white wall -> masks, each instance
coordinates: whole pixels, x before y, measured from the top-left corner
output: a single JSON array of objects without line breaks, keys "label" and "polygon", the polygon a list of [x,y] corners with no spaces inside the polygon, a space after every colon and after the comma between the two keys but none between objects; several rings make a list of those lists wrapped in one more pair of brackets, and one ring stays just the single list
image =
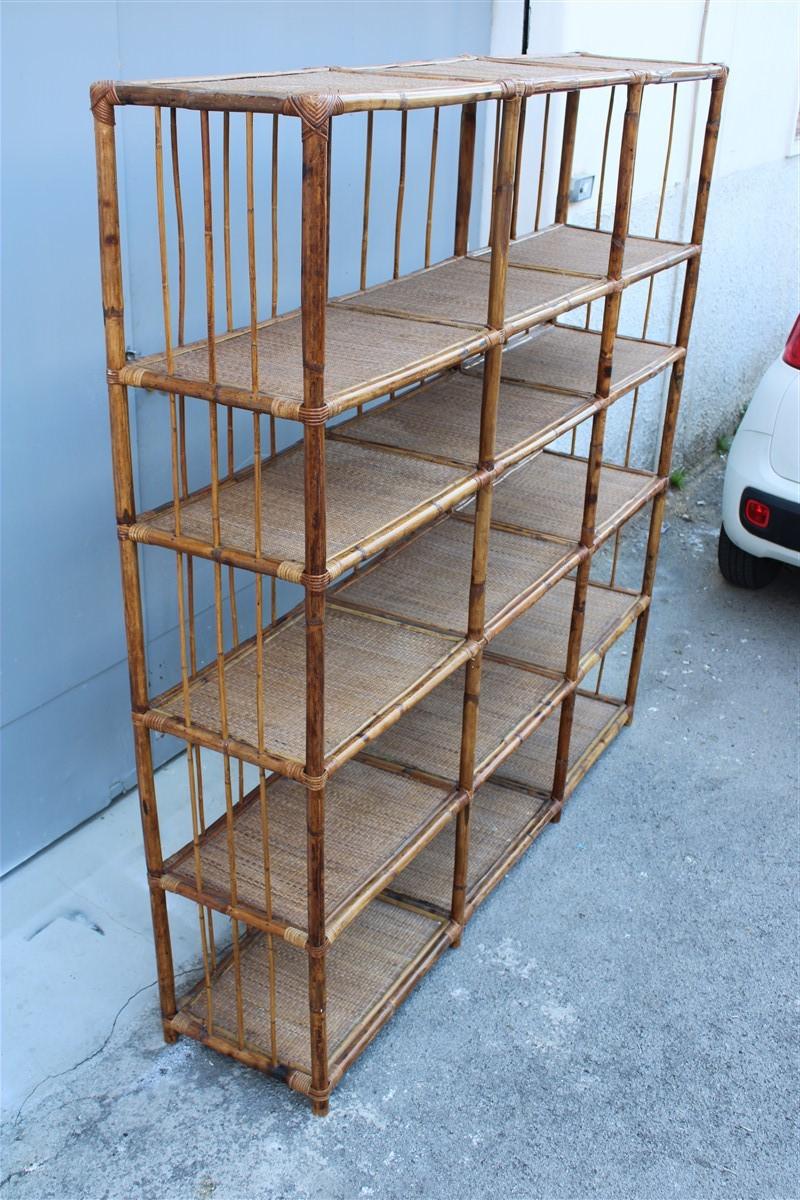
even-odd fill
[{"label": "white wall", "polygon": [[[800,6],[790,0],[669,0],[590,2],[583,0],[531,0],[529,56],[581,50],[610,55],[691,61],[723,61],[730,68],[706,233],[706,241],[675,456],[677,462],[694,463],[713,451],[718,434],[732,431],[740,411],[769,361],[780,352],[798,310],[798,145],[793,140],[800,90],[798,84]],[[691,228],[697,160],[706,117],[708,84],[680,86],[661,236],[687,240]],[[653,235],[672,95],[671,87],[649,87],[645,93],[640,124],[631,232]],[[606,89],[581,96],[573,174],[599,175],[608,99]],[[660,338],[673,331],[682,275],[669,271],[657,280],[649,335]],[[518,54],[518,0],[494,0],[491,43],[493,55]],[[545,177],[544,215],[551,220],[558,165],[558,135],[563,107],[552,106],[553,144]],[[543,100],[530,103],[524,165],[526,179],[535,180],[540,148],[537,132]],[[652,457],[662,383],[651,386],[643,415],[643,453]],[[623,331],[639,334],[645,284],[628,290],[623,306]],[[570,221],[594,225],[596,193],[592,200],[571,206]],[[624,97],[618,94],[612,123],[610,163],[619,144]],[[609,228],[615,181],[612,172],[606,182],[603,226]],[[521,230],[532,225],[534,200],[530,190],[521,203]]]}]

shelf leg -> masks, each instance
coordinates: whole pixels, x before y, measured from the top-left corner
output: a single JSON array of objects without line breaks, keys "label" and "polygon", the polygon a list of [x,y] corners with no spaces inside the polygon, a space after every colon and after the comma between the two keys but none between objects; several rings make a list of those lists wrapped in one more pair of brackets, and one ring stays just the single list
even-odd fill
[{"label": "shelf leg", "polygon": [[[97,171],[101,274],[107,366],[111,374],[125,365],[125,337],[113,104],[96,104],[94,121]],[[123,539],[119,544],[131,697],[133,714],[144,712],[148,705],[146,658],[137,551],[135,544]],[[135,522],[135,501],[131,455],[130,426],[127,389],[110,379],[108,389],[116,515],[119,525]],[[134,721],[134,740],[140,808],[147,870],[151,879],[161,874],[163,864],[149,732]],[[171,942],[165,892],[155,883],[149,885],[161,1011],[166,1041],[174,1041],[176,1036],[169,1025],[176,1011]]]},{"label": "shelf leg", "polygon": [[[503,329],[506,281],[513,197],[513,183],[521,102],[518,96],[503,101],[501,134],[493,200],[490,242],[492,248],[487,323],[492,329]],[[468,620],[468,637],[478,643],[485,635],[485,595],[492,503],[491,475],[478,494],[474,530]],[[467,663],[463,706],[459,772],[459,787],[472,794],[474,785],[478,714],[482,664],[482,651]],[[502,358],[501,346],[494,346],[487,351],[484,364],[479,449],[479,468],[489,473],[493,470]],[[461,929],[465,922],[470,822],[470,806],[468,802],[457,815],[451,918]],[[461,933],[452,942],[453,947],[460,945]]]},{"label": "shelf leg", "polygon": [[[691,240],[694,245],[702,245],[727,75],[723,74],[712,81],[696,197]],[[673,449],[685,370],[685,356],[672,367],[665,411],[657,472],[663,480],[670,475]],[[675,344],[685,350],[688,346],[696,297],[701,257],[695,256],[687,265]],[[643,594],[652,597],[667,491],[663,491],[655,498],[650,524],[642,589]],[[627,686],[626,701],[629,708],[628,724],[632,721],[642,663],[650,610],[649,605],[637,620]]]},{"label": "shelf leg", "polygon": [[[306,697],[306,774],[316,782],[307,788],[308,968],[312,1112],[319,1116],[327,1114],[330,1085],[326,1013],[326,947],[324,883],[325,769],[324,734],[325,617],[327,572],[325,426],[315,421],[304,424]],[[303,160],[301,270],[304,406],[309,412],[324,406],[325,323],[328,267],[328,187],[330,139],[335,100],[331,97],[319,97],[309,105],[300,96],[292,102],[302,121]]]},{"label": "shelf leg", "polygon": [[[562,701],[552,792],[552,796],[561,806],[553,818],[553,823],[560,822],[568,776],[570,747],[580,663],[587,591],[590,578],[607,411],[604,406],[593,418],[580,542],[585,554],[578,567],[568,642],[565,675],[572,688]],[[614,222],[607,275],[612,281],[621,279],[625,242],[629,224],[636,146],[643,85],[638,83],[628,86],[619,165]],[[610,391],[613,354],[621,304],[621,290],[617,289],[605,299],[595,394],[599,400],[607,401]],[[562,154],[562,185],[564,181],[564,158]],[[560,203],[564,188],[559,186]],[[574,142],[574,127],[571,135]]]}]

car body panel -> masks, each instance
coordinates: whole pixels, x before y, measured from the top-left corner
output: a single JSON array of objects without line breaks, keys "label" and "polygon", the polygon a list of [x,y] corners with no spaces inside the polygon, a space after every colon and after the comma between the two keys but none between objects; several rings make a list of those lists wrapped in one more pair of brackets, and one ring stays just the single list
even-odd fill
[{"label": "car body panel", "polygon": [[784,393],[778,409],[771,440],[770,459],[771,464],[776,473],[783,478],[796,483],[800,482],[800,371],[787,366],[788,370],[792,372],[794,379]]},{"label": "car body panel", "polygon": [[783,399],[789,390],[800,388],[800,371],[790,366],[781,358],[777,358],[764,373],[750,401],[738,429],[772,435]]}]

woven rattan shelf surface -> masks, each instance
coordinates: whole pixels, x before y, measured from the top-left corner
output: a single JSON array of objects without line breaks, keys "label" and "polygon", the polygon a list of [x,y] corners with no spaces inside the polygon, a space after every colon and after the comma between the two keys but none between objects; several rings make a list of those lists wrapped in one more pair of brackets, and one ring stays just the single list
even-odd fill
[{"label": "woven rattan shelf surface", "polygon": [[[621,726],[627,711],[624,703],[611,701],[580,691],[576,696],[571,741],[569,767],[566,789],[567,795],[576,786],[583,774],[585,761],[600,746],[607,735]],[[501,766],[497,776],[504,781],[547,793],[551,790],[560,715],[556,712],[545,720],[533,736],[525,740]]]},{"label": "woven rattan shelf surface", "polygon": [[[186,845],[165,864],[165,886],[186,895],[203,893],[216,899],[222,909],[232,902],[229,853],[231,843],[235,854],[237,903],[266,921],[267,916],[264,840],[268,829],[269,864],[272,893],[272,918],[302,931],[307,923],[307,865],[305,792],[299,783],[274,777],[266,784],[263,814],[258,787],[234,807],[230,839],[226,816],[222,816],[199,838],[199,876],[195,869],[194,846]],[[387,868],[412,842],[420,848],[433,822],[452,808],[452,793],[401,775],[387,773],[360,762],[351,762],[333,777],[326,791],[325,893],[326,920],[340,922],[341,914],[357,897],[361,900],[373,881],[381,879]]]},{"label": "woven rattan shelf surface", "polygon": [[[600,333],[558,324],[540,326],[530,338],[513,344],[503,352],[502,379],[541,388],[555,388],[562,392],[594,396],[596,388],[600,342]],[[614,345],[610,398],[615,399],[653,376],[683,355],[683,351],[666,344],[618,336]],[[481,361],[469,371],[482,374],[483,365]]]},{"label": "woven rattan shelf surface", "polygon": [[[384,538],[392,540],[388,528],[412,513],[436,516],[469,494],[471,475],[462,468],[416,459],[412,460],[339,441],[331,441],[327,448],[326,459],[328,570],[336,574],[346,565],[363,558],[359,548],[366,543],[374,551]],[[261,473],[261,552],[279,564],[289,564],[302,571],[304,552],[304,463],[302,446],[294,447],[273,460],[264,460]],[[217,548],[223,561],[229,551],[255,559],[254,511],[254,472],[251,468],[222,484],[219,490],[220,538]],[[204,544],[210,557],[213,545],[211,492],[206,488],[180,503],[181,534]],[[171,503],[157,512],[140,517],[134,530],[135,538],[144,540],[160,532],[171,538],[175,535],[175,508]]]},{"label": "woven rattan shelf surface", "polygon": [[[411,321],[333,304],[326,309],[325,401],[332,411],[340,411],[447,366],[485,348],[485,330],[440,322]],[[216,386],[230,389],[242,403],[286,417],[297,417],[303,398],[303,373],[300,314],[295,313],[262,324],[257,332],[259,393],[254,398],[251,369],[251,337],[249,328],[216,336]],[[159,354],[136,360],[120,371],[121,382],[204,396],[221,394],[209,384],[207,344],[205,340],[174,350],[172,373],[168,372],[166,357]]]},{"label": "woven rattan shelf surface", "polygon": [[322,100],[329,102],[334,111],[343,112],[371,108],[396,108],[508,96],[510,85],[526,95],[640,81],[661,82],[708,78],[721,74],[718,64],[700,64],[603,57],[580,53],[557,56],[496,58],[472,56],[356,68],[322,67],[296,71],[124,82],[114,84],[114,103],[169,104],[191,108],[279,112],[291,115],[307,114],[313,120]]},{"label": "woven rattan shelf surface", "polygon": [[[522,837],[542,829],[549,819],[552,804],[547,798],[552,786],[560,712],[556,709],[501,768],[502,787],[495,778],[479,787],[471,804],[468,880],[468,899],[472,899],[484,879],[500,867]],[[445,912],[450,908],[455,833],[449,827],[432,841],[394,881],[392,892],[433,905]],[[617,708],[605,702],[579,694],[576,701],[570,757],[570,765],[578,763],[617,716]],[[507,772],[518,773],[517,762],[524,754],[524,780],[531,792],[509,785],[505,778]]]},{"label": "woven rattan shelf surface", "polygon": [[[454,259],[329,303],[326,321],[325,398],[331,415],[416,381],[485,349],[489,275],[489,250],[474,257]],[[119,372],[121,382],[219,399],[229,399],[285,417],[299,417],[303,396],[301,318],[295,313],[262,324],[258,331],[258,392],[253,393],[250,329],[219,335],[216,339],[216,375],[211,384],[206,341],[174,349],[171,371],[162,353],[133,361]],[[558,224],[512,243],[506,287],[504,336],[510,336],[605,294],[610,286],[606,277],[611,236],[605,232]],[[631,282],[694,254],[696,247],[633,237],[626,242],[624,280]]]},{"label": "woven rattan shelf surface", "polygon": [[[563,671],[566,660],[566,650],[574,597],[574,579],[563,580],[543,595],[534,606],[500,632],[490,645],[490,654],[555,671]],[[589,585],[586,602],[581,659],[583,664],[631,621],[640,609],[640,596],[597,585]]]},{"label": "woven rattan shelf surface", "polygon": [[[491,520],[496,525],[554,535],[572,542],[580,536],[586,480],[586,461],[579,457],[546,451],[503,477],[496,483]],[[597,508],[596,538],[603,538],[642,506],[664,483],[650,473],[606,465],[601,469]]]},{"label": "woven rattan shelf surface", "polygon": [[[450,631],[456,636],[464,636],[466,630],[472,549],[474,532],[471,521],[452,519],[441,522],[363,573],[346,582],[336,594],[337,603],[383,613],[426,627]],[[487,625],[510,603],[538,583],[570,568],[576,547],[550,540],[494,529],[489,544],[489,561],[486,588]]]},{"label": "woven rattan shelf surface", "polygon": [[[395,725],[378,739],[369,752],[374,758],[422,770],[434,778],[453,785],[458,777],[462,701],[464,689],[464,671],[459,671],[427,696]],[[485,658],[483,665],[478,722],[476,761],[479,765],[492,755],[518,724],[546,705],[561,686],[561,680]]]},{"label": "woven rattan shelf surface", "polygon": [[391,70],[407,71],[444,78],[513,80],[540,90],[536,85],[545,84],[551,87],[561,83],[561,72],[567,72],[567,85],[570,89],[582,86],[606,86],[613,82],[624,82],[634,75],[655,81],[705,78],[720,72],[718,64],[700,64],[600,56],[576,52],[559,56],[515,57],[464,57],[421,64],[401,64]]},{"label": "woven rattan shelf surface", "polygon": [[[467,897],[469,901],[482,881],[503,859],[517,840],[533,825],[546,823],[553,804],[545,797],[486,782],[476,793],[471,805]],[[444,913],[448,910],[450,902],[455,844],[455,831],[445,830],[396,878],[392,886],[392,893],[429,904]]]},{"label": "woven rattan shelf surface", "polygon": [[[466,631],[473,532],[472,523],[457,519],[440,522],[370,569],[346,582],[337,593],[337,603],[463,637]],[[521,596],[565,573],[574,563],[577,546],[496,529],[490,538],[486,594],[486,627],[490,638],[497,616]],[[564,579],[542,593],[534,606],[496,634],[489,648],[493,654],[558,671],[563,671],[574,595],[574,580]],[[640,597],[634,593],[590,584],[586,607],[582,657],[587,658],[639,609]]]},{"label": "woven rattan shelf surface", "polygon": [[[543,271],[562,272],[581,277],[607,275],[612,234],[604,231],[565,224],[560,224],[522,237],[511,243],[509,254],[509,266]],[[622,279],[631,282],[678,263],[698,253],[700,248],[690,245],[643,237],[629,236],[625,243]]]},{"label": "woven rattan shelf surface", "polygon": [[[490,267],[488,251],[484,257],[455,259],[374,287],[336,302],[344,307],[390,313],[399,318],[415,318],[462,323],[469,329],[485,324],[487,315]],[[505,305],[506,325],[516,327],[529,323],[552,311],[565,311],[603,292],[605,285],[589,272],[564,275],[554,271],[525,271],[509,268],[506,281]]]},{"label": "woven rattan shelf surface", "polygon": [[[334,429],[330,437],[401,450],[417,457],[432,458],[455,465],[475,465],[478,453],[482,386],[478,377],[453,370],[413,393],[400,396]],[[588,401],[580,397],[509,384],[502,385],[498,409],[496,460],[501,464],[515,461],[536,445],[544,444],[572,426],[586,413]]]},{"label": "woven rattan shelf surface", "polygon": [[[517,726],[550,702],[562,684],[558,675],[566,666],[567,642],[575,587],[571,578],[557,585],[491,643],[484,657],[480,697],[476,762],[479,767],[488,761]],[[459,670],[379,738],[369,752],[377,759],[420,769],[435,778],[452,783],[457,777],[464,674]],[[606,649],[628,626],[640,607],[639,597],[600,586],[590,586],[587,596],[581,659],[582,670],[600,649]],[[530,667],[552,672],[553,676],[539,674]]]},{"label": "woven rattan shelf surface", "polygon": [[[442,921],[430,916],[379,900],[370,905],[342,935],[327,955],[327,1028],[329,1049],[332,1059],[342,1052],[351,1034],[442,934]],[[275,965],[277,1060],[284,1065],[310,1072],[309,1045],[308,965],[306,956],[279,939],[273,939]],[[270,1054],[270,970],[267,934],[256,934],[244,939],[239,957],[246,1048],[268,1058]],[[180,1025],[182,1031],[198,1036],[208,1032],[236,1048],[237,1015],[234,961],[228,958],[215,973],[212,984],[212,1008],[209,1016],[205,985],[200,985],[181,1005],[182,1011],[196,1027]]]},{"label": "woven rattan shelf surface", "polygon": [[[435,667],[445,665],[459,645],[456,639],[329,606],[326,633],[327,683],[325,701],[325,752],[329,756],[365,732],[378,716],[413,690]],[[256,695],[256,645],[251,641],[226,656],[224,668],[229,739],[237,741],[252,761],[259,761],[259,749],[296,767],[305,759],[306,676],[305,671],[305,629],[299,615],[264,637],[264,746],[259,747]],[[217,668],[215,663],[198,674],[189,684],[190,726],[184,724],[184,700],[179,687],[151,702],[151,723],[158,728],[160,715],[177,723],[180,736],[201,742],[203,730],[222,738]]]}]

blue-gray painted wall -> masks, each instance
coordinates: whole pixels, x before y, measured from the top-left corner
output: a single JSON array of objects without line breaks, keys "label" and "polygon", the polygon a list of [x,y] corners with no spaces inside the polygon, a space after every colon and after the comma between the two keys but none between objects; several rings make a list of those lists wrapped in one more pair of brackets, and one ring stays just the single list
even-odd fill
[{"label": "blue-gray painted wall", "polygon": [[[290,68],[323,63],[356,64],[489,51],[491,0],[375,3],[7,3],[3,4],[2,225],[2,867],[6,871],[105,806],[135,781],[109,454],[97,240],[93,137],[87,94],[89,82],[102,78],[146,78]],[[129,344],[141,354],[158,348],[160,313],[154,281],[152,190],[138,187],[138,171],[152,169],[152,127],[145,112],[124,112],[119,138]],[[351,191],[336,191],[332,268],[334,291],[351,286],[358,226],[359,118],[350,119],[334,149],[334,171],[353,174]],[[154,688],[174,675],[174,608],[169,591],[175,572],[166,555],[152,551],[144,568],[146,623]],[[136,413],[141,442],[137,471],[140,505],[166,499],[163,398],[138,395]],[[385,277],[393,225],[375,217],[371,276]],[[392,206],[396,164],[376,161],[372,211],[380,214],[382,194]],[[291,250],[298,234],[289,183],[281,239]],[[434,227],[434,248],[444,255],[448,230]],[[443,127],[442,155],[452,151],[456,129]],[[419,265],[420,247],[408,246],[403,269]],[[290,144],[280,162],[287,179],[293,175]],[[175,750],[165,739],[155,749],[162,760]],[[280,307],[296,301],[291,280]],[[412,188],[406,204],[422,203]]]}]

